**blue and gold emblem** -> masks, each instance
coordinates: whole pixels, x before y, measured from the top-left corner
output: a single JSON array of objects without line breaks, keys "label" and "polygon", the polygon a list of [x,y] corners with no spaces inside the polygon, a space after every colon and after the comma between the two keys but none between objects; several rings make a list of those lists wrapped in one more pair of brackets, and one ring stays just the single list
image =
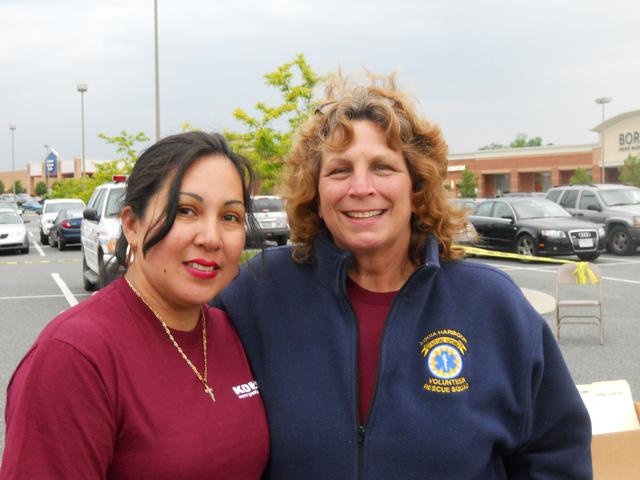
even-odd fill
[{"label": "blue and gold emblem", "polygon": [[429,354],[427,361],[429,370],[433,376],[443,379],[456,378],[462,370],[462,357],[456,348],[451,345],[443,344],[432,349]]},{"label": "blue and gold emblem", "polygon": [[468,353],[467,340],[460,332],[450,329],[442,329],[427,334],[420,343],[420,353],[425,359],[429,376],[422,389],[429,392],[450,394],[464,392],[470,388],[467,379],[462,375],[465,355]]}]

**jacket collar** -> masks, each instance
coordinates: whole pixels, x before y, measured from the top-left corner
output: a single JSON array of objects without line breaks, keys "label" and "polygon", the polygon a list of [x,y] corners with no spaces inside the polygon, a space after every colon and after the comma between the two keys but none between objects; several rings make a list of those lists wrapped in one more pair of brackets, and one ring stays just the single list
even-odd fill
[{"label": "jacket collar", "polygon": [[[330,290],[337,293],[341,290],[346,280],[347,272],[353,260],[353,255],[349,252],[341,249],[335,245],[329,233],[325,229],[318,234],[314,240],[314,255],[313,266],[315,274],[320,283]],[[423,254],[423,263],[418,269],[423,271],[427,267],[438,269],[440,268],[439,254],[439,247],[437,241],[434,236],[430,235],[427,239],[426,245]]]}]

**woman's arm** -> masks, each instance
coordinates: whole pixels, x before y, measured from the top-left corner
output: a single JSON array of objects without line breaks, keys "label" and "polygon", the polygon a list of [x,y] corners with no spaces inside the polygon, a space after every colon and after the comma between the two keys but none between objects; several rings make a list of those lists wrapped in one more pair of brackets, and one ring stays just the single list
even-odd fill
[{"label": "woman's arm", "polygon": [[116,433],[116,426],[114,409],[98,367],[72,345],[56,339],[48,339],[40,342],[29,352],[14,374],[8,389],[6,413],[6,442],[0,474],[0,479],[66,478],[81,479],[104,479],[112,459]]}]

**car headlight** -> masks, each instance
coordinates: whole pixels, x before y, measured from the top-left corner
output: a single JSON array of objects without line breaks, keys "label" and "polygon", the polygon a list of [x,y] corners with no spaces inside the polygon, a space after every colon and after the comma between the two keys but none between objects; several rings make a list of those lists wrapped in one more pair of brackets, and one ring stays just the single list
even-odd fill
[{"label": "car headlight", "polygon": [[598,229],[598,234],[600,238],[604,237],[606,236],[606,232],[604,228],[602,227]]},{"label": "car headlight", "polygon": [[544,236],[550,238],[564,238],[567,236],[566,235],[564,231],[556,230],[542,230],[541,233]]}]

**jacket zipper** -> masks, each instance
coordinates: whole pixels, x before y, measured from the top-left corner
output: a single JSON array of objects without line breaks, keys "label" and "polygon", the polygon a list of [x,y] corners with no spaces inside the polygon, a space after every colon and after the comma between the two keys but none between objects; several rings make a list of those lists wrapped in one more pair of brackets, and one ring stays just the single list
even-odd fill
[{"label": "jacket zipper", "polygon": [[345,261],[349,255],[347,254],[342,259],[339,279],[341,292],[345,301],[349,307],[356,331],[355,342],[354,368],[356,381],[355,384],[355,400],[357,443],[358,480],[364,479],[364,443],[366,431],[374,408],[377,395],[381,365],[382,354],[382,350],[388,327],[390,318],[391,318],[398,299],[417,272],[430,266],[429,262],[420,266],[414,271],[395,297],[390,308],[385,324],[380,344],[380,351],[378,361],[374,391],[368,416],[364,425],[360,424],[359,417],[359,367],[358,363],[359,347],[359,331],[358,322],[354,311],[346,291],[346,272],[344,271]]}]

